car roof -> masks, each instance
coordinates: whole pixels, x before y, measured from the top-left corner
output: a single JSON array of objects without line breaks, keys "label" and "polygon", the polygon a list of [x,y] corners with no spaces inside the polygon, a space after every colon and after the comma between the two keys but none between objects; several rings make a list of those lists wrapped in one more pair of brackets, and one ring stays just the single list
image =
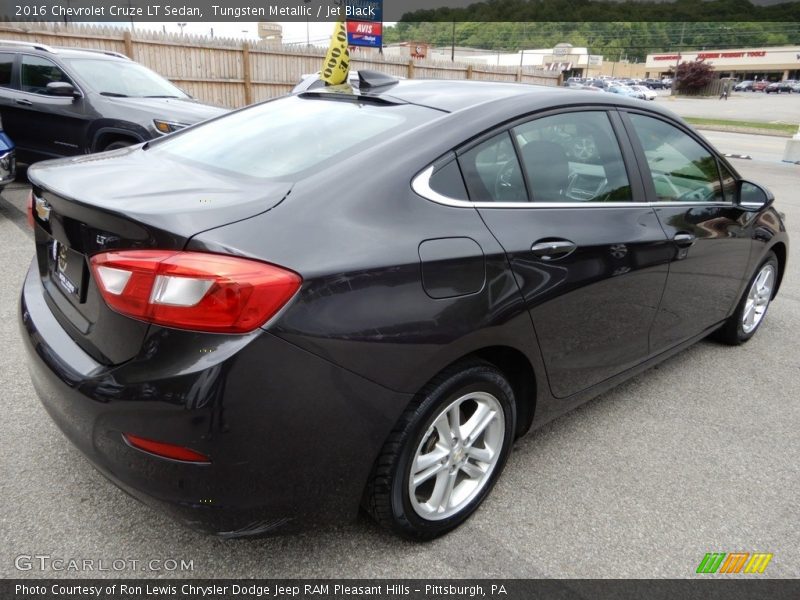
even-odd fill
[{"label": "car roof", "polygon": [[78,48],[70,47],[55,47],[44,44],[33,42],[26,42],[14,40],[0,40],[0,48],[9,51],[24,51],[51,57],[64,58],[93,58],[107,60],[130,60],[124,55],[110,50]]},{"label": "car roof", "polygon": [[[572,89],[562,86],[550,86],[530,84],[458,80],[434,80],[414,79],[398,81],[390,85],[365,89],[351,88],[347,85],[316,89],[302,94],[320,96],[328,94],[339,95],[346,89],[346,95],[384,100],[388,102],[416,104],[451,113],[490,104],[497,108],[505,104],[513,112],[517,106],[523,105],[532,111],[569,105],[592,104],[604,104],[619,106],[642,107],[641,103],[618,96],[609,95],[602,98],[579,89]],[[669,111],[655,107],[656,111],[672,116]]]}]

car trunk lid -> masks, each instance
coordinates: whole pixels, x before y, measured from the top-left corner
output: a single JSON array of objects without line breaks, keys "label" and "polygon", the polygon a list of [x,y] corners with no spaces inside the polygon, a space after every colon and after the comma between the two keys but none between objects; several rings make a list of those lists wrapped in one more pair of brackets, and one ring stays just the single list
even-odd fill
[{"label": "car trunk lid", "polygon": [[[137,356],[150,325],[115,313],[106,305],[92,276],[88,261],[92,255],[109,250],[140,249],[182,250],[189,238],[204,231],[252,217],[272,209],[288,195],[292,185],[285,182],[251,182],[174,161],[157,161],[140,149],[127,149],[111,153],[40,163],[29,170],[33,191],[37,261],[46,300],[56,318],[79,346],[97,361],[107,365],[119,364]],[[165,181],[170,182],[168,194],[164,192]]]}]

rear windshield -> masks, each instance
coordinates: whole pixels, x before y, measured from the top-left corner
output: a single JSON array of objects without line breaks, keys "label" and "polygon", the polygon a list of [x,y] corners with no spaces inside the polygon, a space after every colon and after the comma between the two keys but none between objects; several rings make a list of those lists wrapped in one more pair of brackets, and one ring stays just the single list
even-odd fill
[{"label": "rear windshield", "polygon": [[293,96],[262,104],[195,127],[155,145],[149,151],[218,171],[259,178],[282,178],[295,177],[313,169],[320,169],[334,161],[350,157],[358,152],[366,150],[384,140],[442,115],[433,109],[410,105],[387,105],[347,100],[307,98]]}]

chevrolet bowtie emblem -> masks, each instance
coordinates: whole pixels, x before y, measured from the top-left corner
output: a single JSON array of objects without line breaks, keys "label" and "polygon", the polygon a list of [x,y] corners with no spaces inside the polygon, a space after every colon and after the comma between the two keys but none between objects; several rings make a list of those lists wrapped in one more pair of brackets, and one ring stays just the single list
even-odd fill
[{"label": "chevrolet bowtie emblem", "polygon": [[35,200],[35,208],[37,216],[40,220],[45,222],[49,221],[49,218],[51,210],[51,207],[44,199],[36,197]]}]

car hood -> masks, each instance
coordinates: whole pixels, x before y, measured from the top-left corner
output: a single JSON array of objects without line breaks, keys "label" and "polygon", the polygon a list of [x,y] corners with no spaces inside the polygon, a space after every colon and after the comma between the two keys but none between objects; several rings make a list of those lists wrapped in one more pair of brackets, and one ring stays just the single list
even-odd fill
[{"label": "car hood", "polygon": [[111,100],[114,104],[141,112],[152,113],[152,118],[183,123],[190,125],[225,114],[230,110],[201,103],[193,99],[170,98],[127,98],[105,97],[106,100]]},{"label": "car hood", "polygon": [[33,184],[66,199],[173,233],[187,239],[201,232],[261,214],[281,203],[291,190],[292,183],[263,180],[246,180],[217,173],[176,160],[165,159],[163,154],[156,158],[140,145],[109,152],[40,162],[30,167],[27,174]]}]

